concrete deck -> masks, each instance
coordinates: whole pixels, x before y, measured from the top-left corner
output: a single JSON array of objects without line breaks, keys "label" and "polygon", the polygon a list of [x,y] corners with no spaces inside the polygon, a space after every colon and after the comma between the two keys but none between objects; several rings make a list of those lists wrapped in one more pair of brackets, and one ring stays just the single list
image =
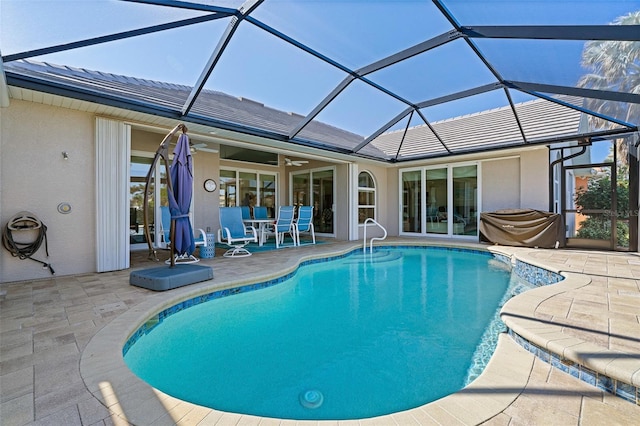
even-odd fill
[{"label": "concrete deck", "polygon": [[[4,284],[0,286],[0,422],[4,426],[25,425],[272,425],[417,425],[486,424],[490,425],[559,424],[565,425],[636,424],[640,418],[640,407],[579,380],[538,359],[518,345],[507,335],[502,335],[496,352],[482,375],[462,391],[418,408],[377,418],[335,422],[283,421],[216,411],[180,401],[150,387],[131,373],[122,360],[122,347],[130,334],[151,315],[184,299],[212,291],[277,276],[294,269],[301,259],[347,251],[360,245],[352,242],[336,242],[255,254],[249,258],[233,259],[218,257],[201,261],[214,267],[214,280],[160,293],[128,285],[129,271],[156,265],[144,260],[146,253],[136,254],[131,270]],[[521,335],[550,349],[566,351],[567,357],[573,356],[604,370],[613,377],[627,377],[637,386],[640,381],[640,255],[632,254],[570,250],[536,250],[491,246],[496,250],[566,274],[570,280],[522,294],[505,305],[505,321]],[[391,242],[416,243],[422,240],[394,238]],[[487,249],[486,245],[457,243],[469,247]]]}]

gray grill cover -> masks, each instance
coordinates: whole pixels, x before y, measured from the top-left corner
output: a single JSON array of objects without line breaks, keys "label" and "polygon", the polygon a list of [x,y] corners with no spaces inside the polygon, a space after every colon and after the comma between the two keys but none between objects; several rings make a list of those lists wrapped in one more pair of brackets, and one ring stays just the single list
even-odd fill
[{"label": "gray grill cover", "polygon": [[561,215],[553,213],[529,209],[510,209],[481,214],[480,221],[480,240],[510,246],[553,248],[557,245],[563,245],[562,230],[562,220]]}]

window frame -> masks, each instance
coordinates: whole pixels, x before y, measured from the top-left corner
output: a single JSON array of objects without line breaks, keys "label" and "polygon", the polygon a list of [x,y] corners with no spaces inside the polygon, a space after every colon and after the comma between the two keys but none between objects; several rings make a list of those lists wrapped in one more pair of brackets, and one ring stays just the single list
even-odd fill
[{"label": "window frame", "polygon": [[[242,196],[240,196],[239,189],[240,175],[244,173],[249,174],[254,174],[256,181],[256,189],[255,194],[256,206],[262,205],[262,188],[263,176],[274,177],[275,181],[274,200],[274,204],[269,211],[269,217],[275,217],[275,213],[279,205],[279,190],[280,180],[278,172],[264,170],[260,170],[222,166],[221,165],[219,175],[219,189],[222,190],[225,185],[222,176],[222,172],[233,172],[235,175],[235,205],[240,206],[243,201]],[[222,201],[223,194],[220,194],[220,199],[218,203],[219,207],[223,207],[227,204]]]},{"label": "window frame", "polygon": [[[364,223],[369,216],[365,216],[364,220],[360,221],[361,216],[360,211],[364,209],[368,210],[373,208],[373,215],[372,219],[378,221],[377,196],[377,183],[373,174],[368,170],[362,170],[358,172],[357,182],[358,182],[357,193],[357,210],[358,226],[364,226]],[[369,177],[372,183],[373,187],[366,187],[360,186],[360,175],[365,172]],[[367,195],[366,199],[370,199],[370,194],[373,193],[373,205],[369,204],[360,204],[360,194],[362,193],[368,194]]]}]

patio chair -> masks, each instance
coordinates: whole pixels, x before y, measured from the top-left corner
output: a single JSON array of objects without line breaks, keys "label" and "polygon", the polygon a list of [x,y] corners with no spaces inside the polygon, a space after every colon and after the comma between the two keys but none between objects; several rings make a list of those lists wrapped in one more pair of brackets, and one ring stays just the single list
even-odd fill
[{"label": "patio chair", "polygon": [[272,225],[273,227],[273,223],[271,220],[269,223],[261,222],[269,220],[267,207],[263,206],[256,206],[253,208],[254,220],[259,221],[258,231],[261,244],[264,244],[266,241],[270,232],[273,232]]},{"label": "patio chair", "polygon": [[255,219],[268,219],[268,215],[267,208],[264,206],[256,206],[253,208],[254,218]]},{"label": "patio chair", "polygon": [[242,210],[240,207],[221,207],[219,213],[220,228],[218,231],[218,241],[230,247],[224,254],[223,257],[242,257],[249,256],[252,254],[244,247],[251,242],[258,242],[257,232],[253,226],[246,226],[243,221]]},{"label": "patio chair", "polygon": [[[170,244],[171,214],[168,206],[160,206],[161,214],[161,221],[160,225],[161,233],[160,237],[161,241],[158,246],[161,248],[168,248]],[[195,246],[207,247],[207,240],[205,230],[198,228],[197,233],[194,237]],[[175,253],[175,263],[194,263],[200,260],[193,255],[182,255]],[[164,262],[168,264],[172,261],[169,259]]]},{"label": "patio chair", "polygon": [[285,234],[289,233],[293,241],[293,246],[297,246],[297,240],[294,221],[295,206],[280,206],[278,212],[278,217],[274,224],[271,232],[276,238],[276,248],[279,248],[284,242]]},{"label": "patio chair", "polygon": [[312,243],[315,244],[316,243],[313,220],[313,206],[300,206],[297,219],[295,223],[295,229],[297,241],[297,245],[300,246],[300,232],[308,232],[312,237]]},{"label": "patio chair", "polygon": [[241,206],[242,212],[242,219],[245,220],[250,220],[251,218],[251,214],[250,207],[248,206]]},{"label": "patio chair", "polygon": [[437,207],[433,206],[427,206],[427,220],[431,223],[438,222],[439,216],[439,212]]}]

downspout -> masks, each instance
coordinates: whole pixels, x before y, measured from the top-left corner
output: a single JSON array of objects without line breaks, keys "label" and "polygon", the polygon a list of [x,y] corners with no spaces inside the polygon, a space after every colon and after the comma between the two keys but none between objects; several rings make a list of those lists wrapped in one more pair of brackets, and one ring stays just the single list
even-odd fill
[{"label": "downspout", "polygon": [[[582,145],[581,150],[566,157],[564,157],[564,149],[566,148],[561,148],[561,157],[558,159],[550,163],[548,185],[549,183],[549,211],[552,212],[553,210],[553,180],[554,166],[557,164],[576,157],[585,153],[586,151],[587,145]],[[563,179],[562,175],[560,178]]]},{"label": "downspout", "polygon": [[[639,221],[640,215],[639,213],[640,207],[640,133],[636,133],[635,137],[637,140],[635,144],[632,142],[629,143],[630,147],[628,155],[629,159],[629,174],[630,180],[629,185],[630,205],[631,211],[629,216],[630,230],[630,237],[636,235],[634,239],[630,238],[629,243],[629,250],[633,252],[638,252],[640,243]],[[636,150],[630,148],[632,147]]]}]

